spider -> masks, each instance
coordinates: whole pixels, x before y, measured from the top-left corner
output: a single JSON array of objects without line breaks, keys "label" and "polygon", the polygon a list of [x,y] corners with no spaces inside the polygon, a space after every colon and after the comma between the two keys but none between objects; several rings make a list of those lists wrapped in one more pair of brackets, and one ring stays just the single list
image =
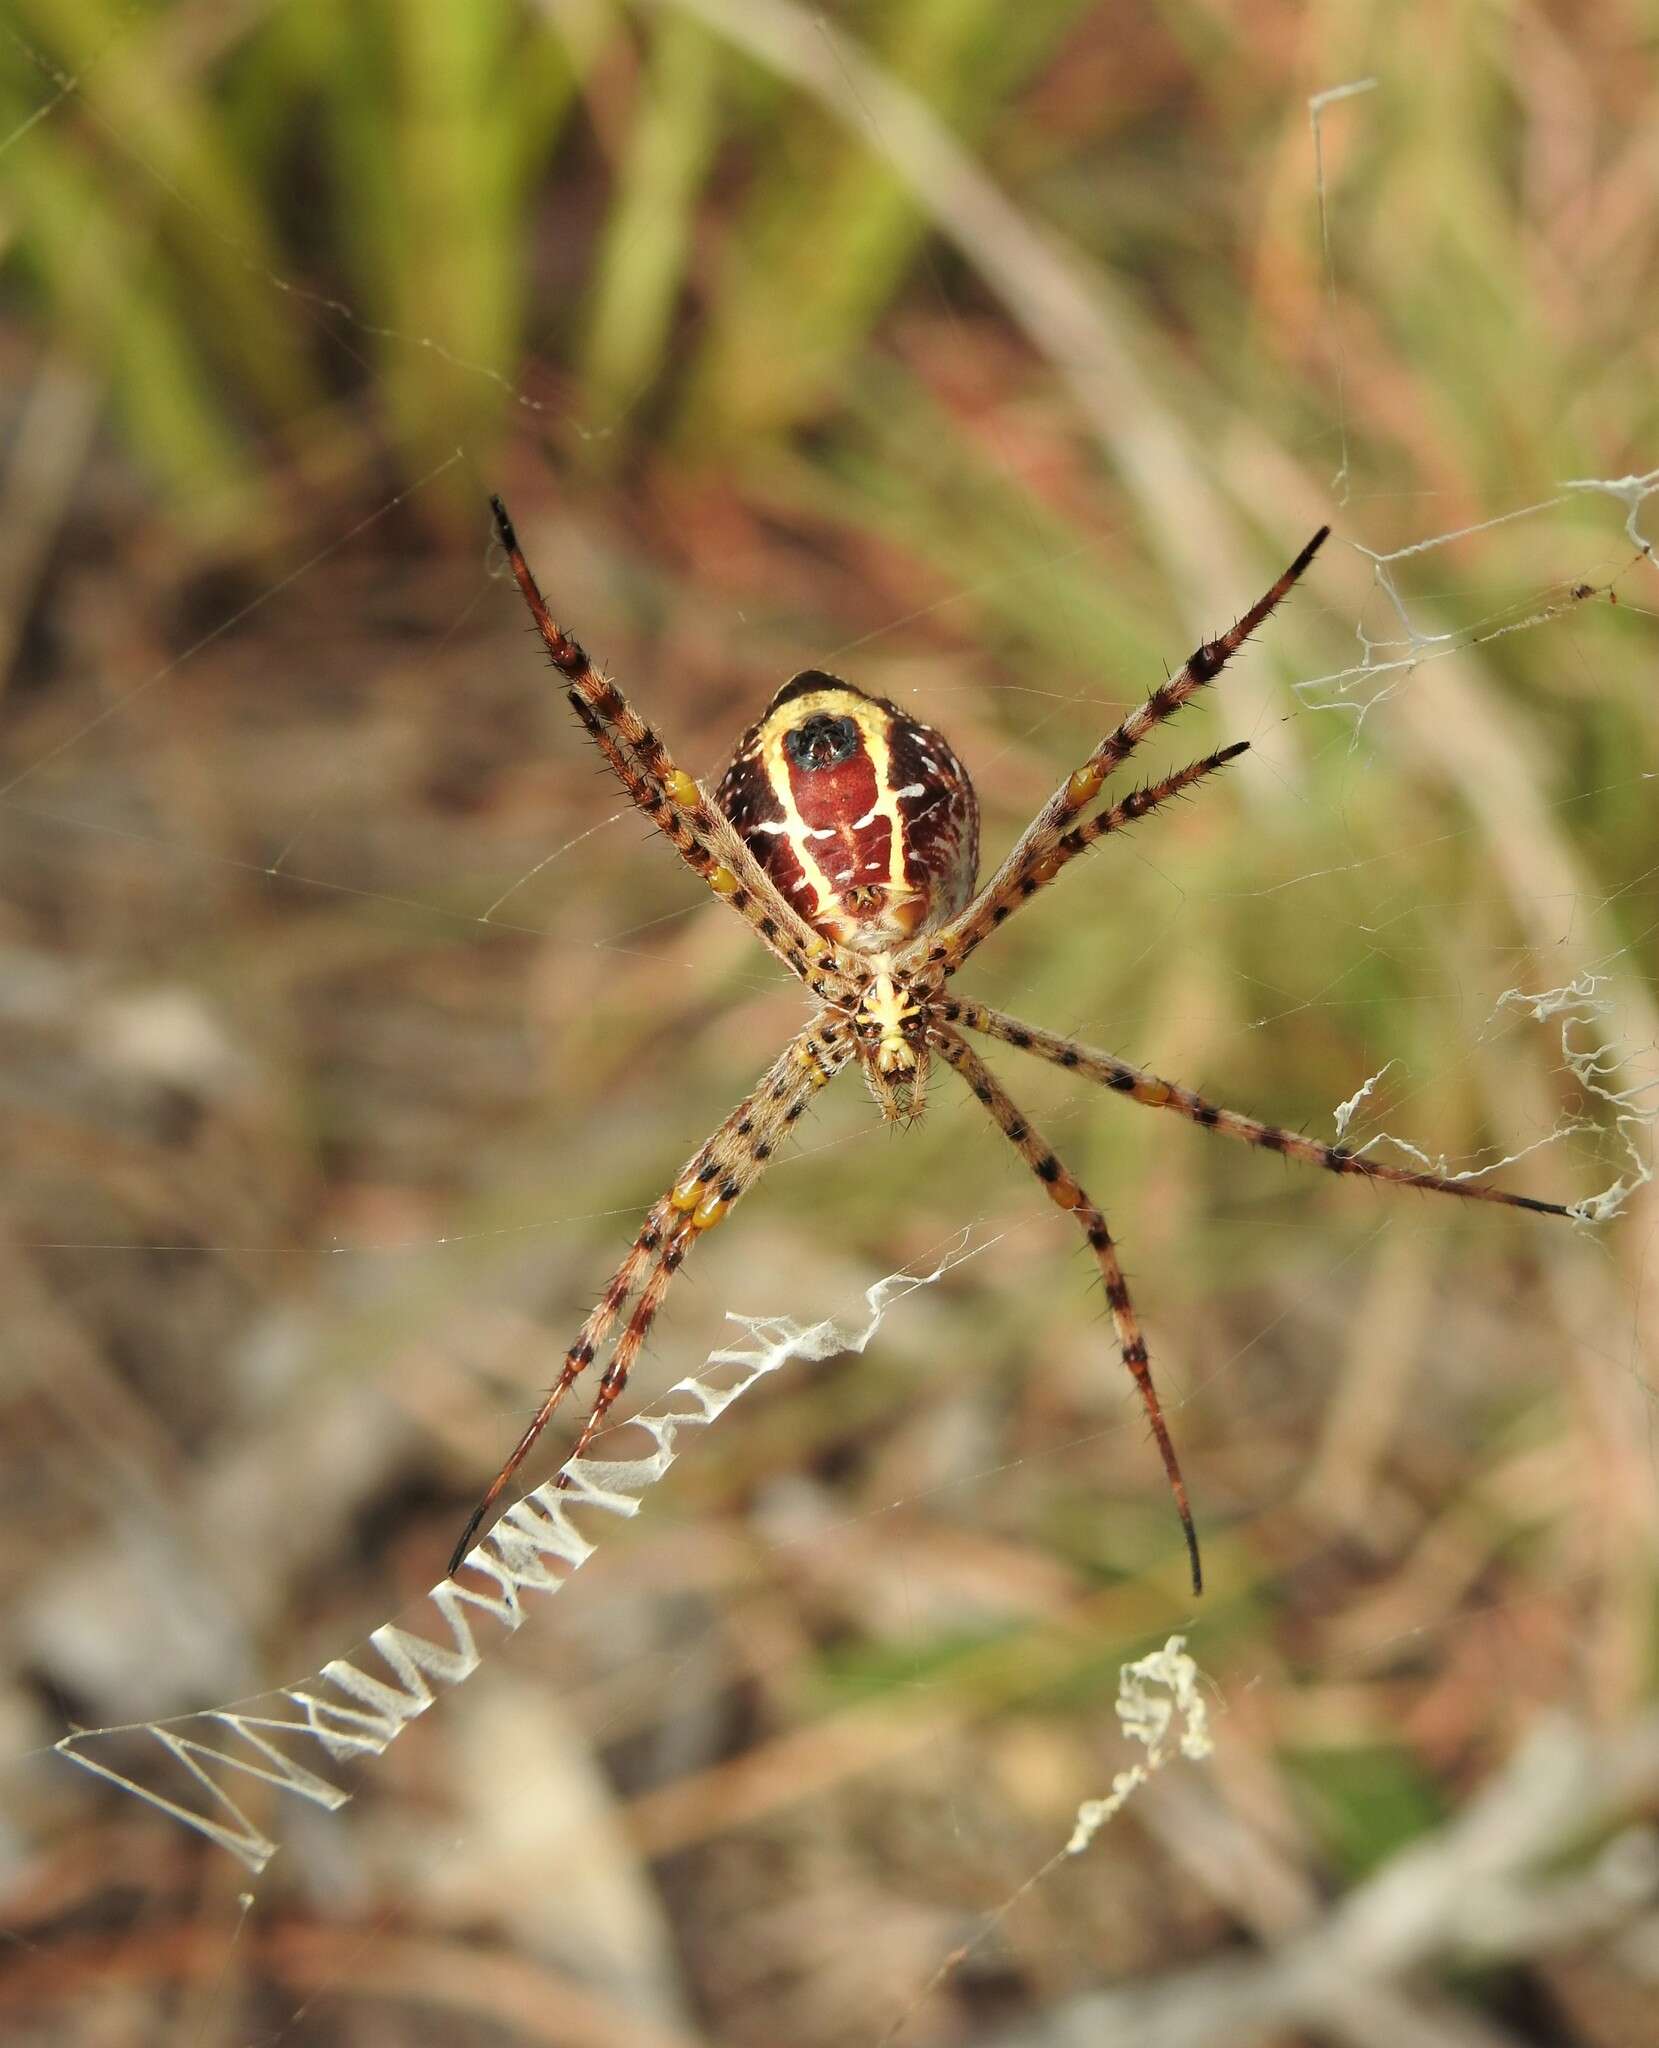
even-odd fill
[{"label": "spider", "polygon": [[1146,1347],[1106,1217],[964,1037],[962,1027],[1046,1060],[1136,1102],[1171,1111],[1204,1129],[1340,1174],[1564,1216],[1565,1206],[1488,1186],[1380,1163],[1212,1103],[1188,1088],[948,990],[952,978],[993,931],[1099,840],[1138,821],[1245,753],[1248,742],[1230,744],[1098,809],[1103,785],[1147,737],[1212,680],[1300,579],[1330,531],[1322,527],[1261,598],[1110,731],[1042,807],[996,872],[976,893],[979,814],[971,779],[944,738],[888,701],[815,669],[788,680],[741,739],[713,795],[674,761],[658,733],[551,617],[501,499],[491,499],[500,544],[574,712],[629,795],[712,892],[742,917],[814,998],[815,1010],[748,1096],[691,1156],[658,1201],[566,1354],[556,1379],[468,1522],[448,1565],[457,1572],[478,1530],[575,1381],[610,1347],[571,1459],[581,1458],[620,1394],[683,1259],[755,1184],[814,1096],[848,1065],[860,1067],[884,1119],[906,1125],[922,1115],[934,1055],[953,1068],[1058,1206],[1076,1222],[1099,1268],[1119,1351],[1139,1395],[1180,1517],[1195,1595],[1203,1589],[1199,1546],[1183,1477],[1149,1369]]}]

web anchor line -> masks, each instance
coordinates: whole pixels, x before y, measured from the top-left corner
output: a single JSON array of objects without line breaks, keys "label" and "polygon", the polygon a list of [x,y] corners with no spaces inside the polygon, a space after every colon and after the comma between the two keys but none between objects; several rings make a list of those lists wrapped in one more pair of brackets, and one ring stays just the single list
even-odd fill
[{"label": "web anchor line", "polygon": [[[642,1429],[655,1446],[645,1457],[623,1460],[573,1456],[553,1479],[523,1495],[466,1555],[461,1578],[443,1578],[424,1596],[433,1614],[430,1634],[388,1621],[366,1638],[390,1678],[351,1658],[333,1658],[314,1676],[240,1706],[225,1706],[157,1722],[73,1731],[53,1745],[58,1753],[230,1852],[257,1876],[281,1847],[237,1801],[251,1797],[245,1779],[287,1791],[328,1812],[340,1809],[353,1795],[315,1765],[339,1766],[382,1755],[403,1729],[479,1668],[483,1658],[472,1624],[485,1616],[515,1633],[527,1617],[526,1595],[556,1593],[598,1548],[576,1519],[592,1513],[630,1519],[681,1454],[680,1431],[706,1429],[758,1382],[786,1364],[864,1352],[892,1305],[976,1254],[963,1232],[926,1273],[890,1275],[865,1291],[867,1318],[852,1328],[827,1320],[804,1326],[786,1318],[726,1314],[745,1334],[741,1342],[711,1351],[700,1374],[686,1376],[625,1426]],[[177,1798],[116,1765],[105,1754],[127,1755],[135,1738],[148,1738],[187,1781]]]}]

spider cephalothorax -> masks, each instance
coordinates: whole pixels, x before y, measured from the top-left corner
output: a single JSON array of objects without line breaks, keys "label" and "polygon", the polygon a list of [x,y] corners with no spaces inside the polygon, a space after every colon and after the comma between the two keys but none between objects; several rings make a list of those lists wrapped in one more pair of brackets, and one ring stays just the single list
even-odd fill
[{"label": "spider cephalothorax", "polygon": [[653,728],[551,617],[499,500],[494,501],[498,538],[575,713],[635,803],[718,898],[733,906],[815,1001],[812,1014],[748,1097],[692,1156],[657,1202],[569,1350],[549,1392],[464,1530],[451,1571],[569,1388],[607,1346],[612,1349],[571,1459],[580,1458],[624,1386],[674,1275],[699,1236],[725,1219],[795,1126],[813,1095],[851,1062],[861,1065],[885,1117],[908,1122],[921,1110],[932,1052],[953,1067],[1059,1208],[1073,1218],[1097,1264],[1121,1357],[1142,1400],[1181,1519],[1195,1592],[1200,1588],[1199,1553],[1186,1493],[1107,1219],[962,1034],[965,1027],[1208,1130],[1344,1175],[1563,1215],[1566,1207],[1467,1180],[1386,1165],[1222,1107],[1105,1053],[948,993],[947,984],[987,936],[1079,855],[1220,769],[1245,748],[1229,745],[1099,809],[1104,783],[1153,730],[1210,682],[1298,579],[1327,535],[1323,529],[1232,629],[1197,648],[1181,669],[1110,730],[1051,797],[976,895],[978,808],[967,774],[944,739],[888,702],[814,669],[791,679],[740,741],[714,799],[674,760]]}]

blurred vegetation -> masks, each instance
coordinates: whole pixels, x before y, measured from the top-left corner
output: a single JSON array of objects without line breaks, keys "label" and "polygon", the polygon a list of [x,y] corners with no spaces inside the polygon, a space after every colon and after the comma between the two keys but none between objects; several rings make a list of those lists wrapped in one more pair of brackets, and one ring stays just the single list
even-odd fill
[{"label": "blurred vegetation", "polygon": [[[1552,1025],[1491,1012],[1502,992],[1603,975],[1612,1033],[1651,1076],[1656,1023],[1653,580],[1613,495],[1562,488],[1659,460],[1652,10],[1476,6],[1378,7],[885,0],[808,15],[782,0],[651,5],[15,0],[0,33],[0,600],[6,925],[19,1103],[5,1185],[25,1355],[10,1394],[19,1614],[45,1557],[123,1545],[103,1488],[127,1486],[224,1623],[183,1655],[166,1570],[134,1592],[125,1653],[24,1625],[15,1692],[32,1727],[200,1704],[327,1654],[436,1573],[456,1523],[646,1201],[784,1036],[794,1000],[593,778],[487,556],[483,495],[504,488],[554,602],[706,774],[779,676],[819,663],[908,701],[948,731],[979,779],[992,857],[1111,715],[1261,587],[1322,517],[1345,542],[1172,748],[1248,736],[1257,752],[1224,789],[1104,853],[987,948],[976,989],[1267,1115],[1311,1126],[1392,1061],[1353,1135],[1389,1129],[1460,1165],[1522,1147],[1589,1110]],[[715,1341],[723,1306],[826,1314],[969,1223],[1003,1239],[872,1354],[747,1403],[513,1674],[581,1706],[710,2040],[775,2040],[779,2004],[740,1964],[734,1929],[783,1890],[836,1901],[838,1936],[771,1930],[793,2041],[864,2040],[1044,1855],[1115,1762],[1099,1728],[1115,1662],[1185,1618],[1173,1520],[1070,1245],[943,1079],[927,1126],[890,1144],[850,1081],[669,1307],[655,1362],[667,1380]],[[1600,1240],[1323,1185],[1012,1062],[1000,1065],[1115,1217],[1198,1502],[1214,1586],[1190,1635],[1235,1708],[1216,1797],[1318,1896],[1431,1832],[1538,1707],[1623,1725],[1653,1694],[1650,1205]],[[1150,1829],[1095,1890],[1058,1881],[999,1935],[1016,2011],[1268,1931]],[[798,1730],[845,1727],[852,1764],[723,1819],[727,1763],[788,1770]],[[1571,1199],[1627,1170],[1602,1110],[1508,1175]],[[966,2039],[1003,2009],[970,1971],[926,1994],[915,2039]],[[489,1894],[397,1895],[385,1846],[358,1852],[410,1925],[497,1923]],[[923,1701],[945,1732],[889,1776],[869,1716]],[[39,1811],[85,1851],[102,1821],[53,1780]],[[1324,108],[1318,188],[1308,95],[1373,76],[1375,89]],[[1118,1895],[1157,1882],[1181,1894],[1161,1927]],[[1513,1969],[1579,2013],[1555,1958]],[[871,2009],[836,1988],[849,1953],[871,1967]],[[1516,1990],[1501,1971],[1463,1991],[1496,2015]],[[219,1555],[230,1486],[255,1539]],[[429,1752],[420,1797],[454,1796]]]}]

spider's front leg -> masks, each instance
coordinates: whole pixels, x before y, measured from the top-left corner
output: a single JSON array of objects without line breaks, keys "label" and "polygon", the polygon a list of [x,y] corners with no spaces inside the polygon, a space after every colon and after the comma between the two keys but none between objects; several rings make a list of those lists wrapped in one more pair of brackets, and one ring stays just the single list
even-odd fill
[{"label": "spider's front leg", "polygon": [[623,1388],[673,1278],[700,1235],[724,1220],[737,1201],[755,1184],[780,1145],[795,1128],[809,1100],[854,1055],[851,1034],[842,1016],[821,1011],[789,1044],[761,1082],[687,1162],[671,1188],[652,1206],[638,1235],[564,1357],[559,1374],[463,1530],[447,1567],[451,1577],[462,1565],[480,1526],[519,1470],[571,1386],[593,1362],[630,1297],[637,1295],[634,1309],[620,1334],[570,1459],[581,1457]]},{"label": "spider's front leg", "polygon": [[778,958],[824,1001],[844,994],[849,984],[838,949],[824,934],[813,929],[785,900],[728,819],[706,795],[698,782],[675,762],[661,738],[611,679],[595,668],[583,648],[556,624],[519,544],[514,526],[500,497],[490,499],[499,541],[550,659],[566,683],[568,702],[637,807],[653,822],[712,893],[739,912]]},{"label": "spider's front leg", "polygon": [[1156,727],[1174,715],[1199,689],[1211,682],[1302,576],[1330,531],[1322,527],[1274,583],[1226,632],[1198,647],[1180,670],[1118,724],[1051,796],[995,874],[966,907],[913,951],[953,975],[985,938],[1099,836],[1124,824],[1221,766],[1241,749],[1225,749],[1178,772],[1100,819],[1080,823],[1107,779]]},{"label": "spider's front leg", "polygon": [[1162,1459],[1186,1542],[1194,1595],[1202,1593],[1201,1557],[1184,1479],[1151,1376],[1146,1349],[1118,1255],[1105,1218],[1084,1189],[1027,1120],[997,1078],[968,1043],[947,1024],[933,1026],[933,1041],[944,1058],[954,1067],[1046,1189],[1051,1201],[1075,1218],[1098,1264],[1123,1362],[1133,1379]]}]

